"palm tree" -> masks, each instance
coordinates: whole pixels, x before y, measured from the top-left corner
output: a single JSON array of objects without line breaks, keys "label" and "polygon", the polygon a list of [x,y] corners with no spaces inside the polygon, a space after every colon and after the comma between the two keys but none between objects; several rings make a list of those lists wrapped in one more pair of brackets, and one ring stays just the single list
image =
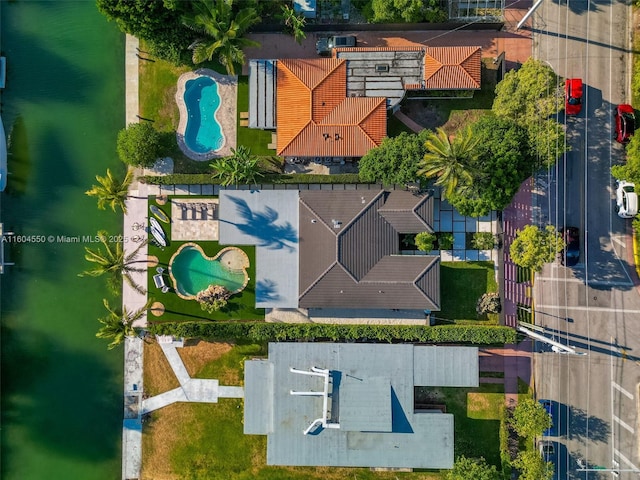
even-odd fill
[{"label": "palm tree", "polygon": [[221,158],[209,165],[217,171],[212,176],[221,180],[221,185],[228,186],[232,184],[237,187],[240,183],[245,184],[256,184],[259,177],[264,176],[260,171],[260,160],[257,156],[251,155],[250,148],[243,146],[239,146],[238,149],[231,148],[232,155],[227,157]]},{"label": "palm tree", "polygon": [[84,193],[89,196],[94,196],[98,198],[98,208],[104,210],[107,205],[111,207],[114,212],[118,205],[126,215],[126,201],[128,194],[128,190],[133,180],[133,170],[128,168],[125,177],[121,180],[114,178],[109,168],[106,172],[106,176],[102,177],[96,174],[96,179],[99,185],[93,185],[91,189]]},{"label": "palm tree", "polygon": [[307,37],[303,30],[306,24],[306,18],[302,15],[297,14],[293,8],[288,5],[281,5],[281,9],[282,13],[281,17],[285,26],[285,31],[293,36],[295,40],[298,44],[302,44],[302,41]]},{"label": "palm tree", "polygon": [[144,316],[149,309],[154,299],[149,299],[142,308],[130,313],[125,307],[120,313],[111,307],[107,299],[103,299],[103,303],[108,312],[106,316],[97,320],[103,325],[96,334],[96,338],[112,339],[107,348],[110,350],[121,344],[125,339],[125,337],[132,337],[138,335],[133,323]]},{"label": "palm tree", "polygon": [[232,10],[232,0],[200,0],[193,3],[193,13],[182,17],[183,24],[197,32],[206,36],[195,41],[188,47],[193,51],[192,60],[194,64],[211,61],[216,54],[220,62],[226,69],[229,75],[235,75],[235,64],[243,64],[245,56],[241,48],[248,47],[259,47],[259,43],[242,37],[252,25],[261,20],[253,8],[243,8],[235,14]]},{"label": "palm tree", "polygon": [[430,133],[425,144],[427,152],[420,164],[419,175],[423,175],[427,178],[437,177],[435,184],[444,187],[445,198],[457,191],[459,192],[470,186],[473,181],[472,168],[473,152],[478,140],[473,139],[471,131],[468,127],[461,132],[451,141],[446,133],[442,128],[438,128],[436,133]]},{"label": "palm tree", "polygon": [[108,275],[107,284],[111,291],[115,293],[120,292],[122,279],[124,279],[133,289],[142,294],[146,293],[145,289],[135,282],[132,277],[132,273],[137,272],[146,272],[146,268],[138,268],[133,266],[134,263],[142,262],[144,260],[134,260],[146,242],[142,242],[134,251],[126,255],[125,254],[122,241],[114,242],[109,242],[109,234],[105,231],[99,231],[96,237],[104,249],[99,247],[95,250],[85,246],[85,259],[90,262],[95,263],[94,267],[79,274],[81,277],[86,276],[99,277],[97,276]]}]

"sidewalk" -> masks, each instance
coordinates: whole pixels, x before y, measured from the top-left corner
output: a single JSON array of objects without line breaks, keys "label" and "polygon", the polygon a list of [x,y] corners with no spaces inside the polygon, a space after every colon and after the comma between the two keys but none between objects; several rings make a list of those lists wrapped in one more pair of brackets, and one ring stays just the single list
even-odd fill
[{"label": "sidewalk", "polygon": [[529,338],[516,345],[507,345],[503,348],[489,349],[480,349],[479,354],[479,370],[482,372],[504,372],[504,378],[481,378],[480,383],[500,383],[504,382],[505,402],[507,406],[516,406],[518,397],[518,378],[530,385],[532,373],[532,342]]}]

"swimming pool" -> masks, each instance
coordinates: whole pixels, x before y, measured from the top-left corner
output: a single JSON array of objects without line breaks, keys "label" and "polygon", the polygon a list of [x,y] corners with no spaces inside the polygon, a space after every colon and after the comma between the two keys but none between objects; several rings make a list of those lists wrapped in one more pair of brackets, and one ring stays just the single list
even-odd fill
[{"label": "swimming pool", "polygon": [[223,285],[230,293],[237,293],[243,290],[247,285],[249,278],[246,270],[249,265],[248,257],[243,251],[235,247],[227,247],[222,250],[213,258],[207,256],[199,245],[190,242],[182,245],[172,257],[169,263],[169,271],[177,294],[181,297],[187,299],[195,299],[198,292],[206,289],[211,285]]},{"label": "swimming pool", "polygon": [[184,141],[186,146],[195,153],[203,154],[218,150],[223,146],[225,140],[221,126],[216,117],[216,113],[220,107],[221,101],[218,91],[218,86],[213,78],[206,76],[200,76],[194,79],[187,81],[185,85],[184,100],[187,112],[187,123],[184,135]]}]

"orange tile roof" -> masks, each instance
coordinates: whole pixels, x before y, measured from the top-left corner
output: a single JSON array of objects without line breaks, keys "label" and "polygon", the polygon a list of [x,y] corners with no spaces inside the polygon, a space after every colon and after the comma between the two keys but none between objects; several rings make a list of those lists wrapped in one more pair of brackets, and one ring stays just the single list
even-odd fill
[{"label": "orange tile roof", "polygon": [[447,90],[462,89],[480,89],[481,79],[481,47],[458,46],[454,47],[427,47],[425,51],[424,77],[425,81],[424,89],[443,89]]},{"label": "orange tile roof", "polygon": [[386,134],[386,99],[382,97],[368,98],[364,97],[346,98],[346,83],[347,69],[345,60],[330,58],[324,59],[286,59],[278,60],[277,67],[276,119],[277,123],[277,155],[292,156],[359,157],[364,155],[372,148],[379,146]]}]

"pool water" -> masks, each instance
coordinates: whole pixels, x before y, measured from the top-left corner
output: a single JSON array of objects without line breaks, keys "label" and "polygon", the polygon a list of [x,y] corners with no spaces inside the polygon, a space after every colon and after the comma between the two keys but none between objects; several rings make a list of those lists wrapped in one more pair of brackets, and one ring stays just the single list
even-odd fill
[{"label": "pool water", "polygon": [[221,104],[217,83],[210,77],[202,76],[186,82],[185,87],[184,99],[188,116],[184,139],[186,146],[194,152],[202,154],[221,149],[224,143],[224,137],[221,127],[215,115]]},{"label": "pool water", "polygon": [[172,275],[176,283],[176,290],[185,296],[193,296],[212,285],[221,285],[231,292],[237,292],[244,287],[246,276],[244,272],[236,272],[228,270],[219,260],[206,257],[198,246],[186,245],[176,254],[170,265]]}]

